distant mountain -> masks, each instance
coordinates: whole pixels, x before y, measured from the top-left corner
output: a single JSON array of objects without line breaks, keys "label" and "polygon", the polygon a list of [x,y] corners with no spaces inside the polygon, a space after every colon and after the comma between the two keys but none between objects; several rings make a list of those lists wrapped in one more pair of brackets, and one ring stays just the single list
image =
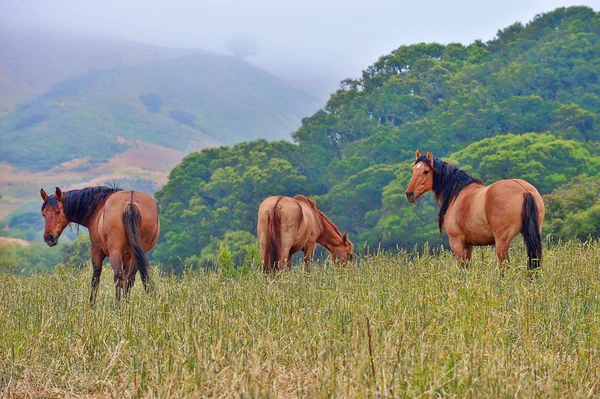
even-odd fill
[{"label": "distant mountain", "polygon": [[137,65],[151,60],[173,58],[191,54],[194,50],[167,48],[130,42],[124,40],[104,38],[48,30],[30,31],[8,29],[0,27],[0,116],[5,115],[15,110],[17,105],[33,99],[48,90],[54,85],[67,78],[85,74],[93,70],[104,70]]},{"label": "distant mountain", "polygon": [[186,152],[212,146],[233,144],[237,142],[259,138],[274,139],[291,139],[290,133],[300,125],[301,118],[314,112],[317,106],[314,98],[260,69],[240,59],[206,52],[176,58],[152,60],[135,66],[93,72],[65,79],[37,98],[17,107],[16,111],[0,119],[0,159],[18,167],[34,170],[48,169],[61,163],[78,158],[87,158],[93,163],[104,161],[128,148],[132,139]]}]

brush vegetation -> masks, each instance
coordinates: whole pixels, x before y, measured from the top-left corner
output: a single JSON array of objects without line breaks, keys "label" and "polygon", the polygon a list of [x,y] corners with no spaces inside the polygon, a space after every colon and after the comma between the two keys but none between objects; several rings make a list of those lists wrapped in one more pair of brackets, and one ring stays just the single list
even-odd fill
[{"label": "brush vegetation", "polygon": [[87,305],[91,272],[60,267],[51,275],[39,274],[29,278],[0,275],[0,393],[5,396],[28,397],[112,396],[129,397],[597,397],[600,392],[599,274],[600,242],[560,244],[545,252],[544,265],[532,279],[525,269],[525,252],[521,245],[512,246],[512,265],[501,278],[492,249],[479,250],[468,270],[459,269],[450,254],[381,253],[363,257],[360,266],[342,267],[319,262],[308,275],[298,267],[275,278],[261,274],[251,260],[243,269],[230,269],[232,259],[223,250],[218,259],[225,265],[217,272],[190,271],[179,277],[160,275],[156,266],[152,272],[157,291],[152,297],[144,294],[138,281],[128,303],[115,306],[111,269],[104,270],[97,307]]}]

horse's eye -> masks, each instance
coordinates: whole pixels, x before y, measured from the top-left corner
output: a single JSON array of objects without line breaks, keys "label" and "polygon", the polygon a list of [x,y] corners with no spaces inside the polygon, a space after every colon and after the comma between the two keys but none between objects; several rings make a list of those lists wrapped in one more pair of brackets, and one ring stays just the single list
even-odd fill
[{"label": "horse's eye", "polygon": [[429,171],[424,171],[425,176],[426,175],[429,174]]},{"label": "horse's eye", "polygon": [[57,216],[59,213],[60,215],[60,210],[58,211],[56,211]]}]

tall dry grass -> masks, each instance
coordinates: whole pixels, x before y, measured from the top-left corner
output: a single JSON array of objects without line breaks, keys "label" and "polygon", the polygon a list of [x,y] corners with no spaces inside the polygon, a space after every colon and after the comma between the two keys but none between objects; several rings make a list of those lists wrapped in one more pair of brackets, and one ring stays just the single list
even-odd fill
[{"label": "tall dry grass", "polygon": [[527,274],[523,247],[512,249],[513,265],[501,278],[492,249],[478,251],[468,271],[460,269],[448,254],[428,256],[378,254],[364,259],[359,267],[343,268],[317,264],[309,274],[297,269],[273,279],[256,271],[244,276],[228,277],[222,274],[190,272],[182,278],[160,277],[155,269],[156,295],[144,295],[138,282],[127,305],[115,305],[110,270],[104,270],[98,303],[92,310],[87,303],[91,272],[60,268],[53,274],[25,278],[0,276],[0,394],[9,397],[372,397],[597,397],[600,393],[600,242],[562,244],[546,252],[543,267],[534,279]]}]

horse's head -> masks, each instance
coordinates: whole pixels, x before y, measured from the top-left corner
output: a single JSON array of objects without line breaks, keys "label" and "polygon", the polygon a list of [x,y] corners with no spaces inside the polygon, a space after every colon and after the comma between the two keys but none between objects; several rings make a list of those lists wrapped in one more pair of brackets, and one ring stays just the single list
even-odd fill
[{"label": "horse's head", "polygon": [[343,233],[341,244],[334,246],[331,252],[331,257],[333,262],[341,261],[345,262],[354,260],[354,246],[352,242],[348,238],[348,233]]},{"label": "horse's head", "polygon": [[425,158],[423,157],[421,151],[417,149],[416,152],[416,159],[415,164],[412,169],[412,177],[410,182],[406,191],[406,197],[409,202],[414,202],[421,196],[428,191],[432,190],[433,186],[433,168],[434,162],[432,153],[429,149]]},{"label": "horse's head", "polygon": [[63,208],[63,193],[57,186],[54,194],[49,196],[43,189],[40,189],[40,195],[43,201],[41,211],[45,221],[44,240],[48,246],[53,246],[57,244],[59,237],[65,228],[69,223]]}]

